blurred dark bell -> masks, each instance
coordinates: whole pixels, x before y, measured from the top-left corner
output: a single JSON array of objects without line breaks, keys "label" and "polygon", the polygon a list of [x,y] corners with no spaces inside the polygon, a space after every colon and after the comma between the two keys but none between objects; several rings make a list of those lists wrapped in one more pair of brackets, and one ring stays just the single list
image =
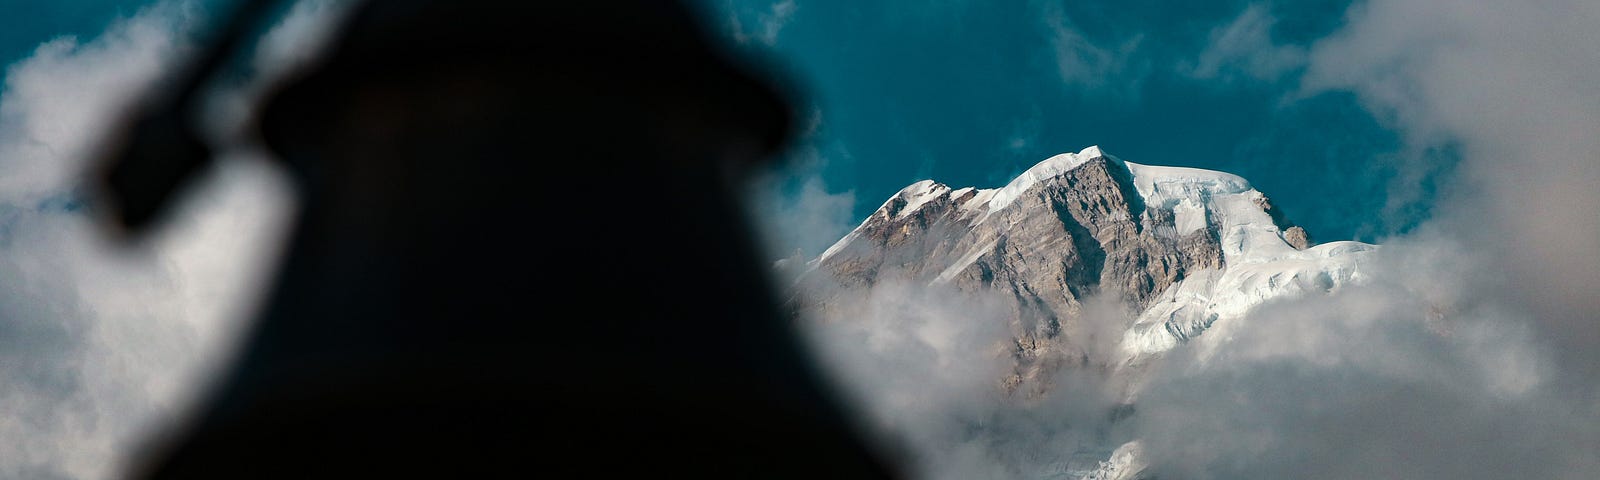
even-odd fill
[{"label": "blurred dark bell", "polygon": [[[386,0],[358,3],[320,64],[280,85],[258,109],[259,138],[290,170],[303,206],[279,275],[233,366],[189,421],[151,445],[139,478],[605,477],[627,475],[784,478],[884,478],[896,475],[863,441],[776,308],[766,269],[733,192],[739,172],[777,151],[791,132],[791,106],[773,83],[722,56],[680,3],[642,0],[580,3]],[[185,183],[213,160],[186,122],[199,91],[271,9],[269,0],[246,0],[194,63],[134,115],[110,156],[104,190],[122,225],[135,235],[155,224]]]}]

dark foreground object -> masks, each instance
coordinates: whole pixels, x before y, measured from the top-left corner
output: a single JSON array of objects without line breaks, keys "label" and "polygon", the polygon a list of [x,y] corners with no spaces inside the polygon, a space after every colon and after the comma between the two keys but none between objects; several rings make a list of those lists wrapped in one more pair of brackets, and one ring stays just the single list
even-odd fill
[{"label": "dark foreground object", "polygon": [[[777,313],[767,277],[729,186],[741,168],[778,148],[789,128],[790,109],[773,89],[714,53],[681,5],[662,1],[596,2],[607,6],[546,5],[542,2],[384,1],[360,5],[323,65],[284,86],[262,109],[259,128],[267,145],[287,161],[304,205],[280,277],[236,365],[193,422],[155,449],[142,478],[294,478],[664,476],[790,478],[884,478],[891,472],[870,453],[816,375],[787,323]],[[128,178],[170,179],[189,172],[125,173],[111,187],[124,205],[161,204],[172,181],[141,183]],[[204,161],[167,161],[168,168],[192,169]],[[130,222],[142,226],[153,209],[141,209]]]}]

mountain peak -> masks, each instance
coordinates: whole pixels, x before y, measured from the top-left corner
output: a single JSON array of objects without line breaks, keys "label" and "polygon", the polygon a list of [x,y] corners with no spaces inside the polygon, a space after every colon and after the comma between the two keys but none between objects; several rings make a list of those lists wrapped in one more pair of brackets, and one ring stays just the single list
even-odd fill
[{"label": "mountain peak", "polygon": [[1040,182],[1063,175],[1093,160],[1107,158],[1097,144],[1086,148],[1077,153],[1063,153],[1047,158],[1022,173],[996,192],[989,203],[989,212],[996,212],[1005,208],[1023,194]]},{"label": "mountain peak", "polygon": [[1091,159],[1104,157],[1105,155],[1098,145],[1091,145],[1078,152],[1078,156]]},{"label": "mountain peak", "polygon": [[[906,301],[910,286],[926,285],[941,302],[955,302],[958,322],[1009,334],[995,345],[973,345],[990,355],[1005,353],[1008,368],[995,379],[1004,393],[1033,401],[1048,393],[1063,371],[1074,369],[1118,375],[1124,402],[1136,402],[1150,363],[1186,343],[1200,363],[1228,347],[1227,338],[1253,326],[1258,306],[1280,299],[1327,293],[1362,282],[1377,246],[1348,241],[1311,245],[1305,231],[1278,219],[1268,198],[1238,175],[1206,169],[1135,164],[1106,154],[1096,145],[1071,153],[1061,153],[1037,163],[1000,188],[954,188],[928,179],[907,186],[815,260],[795,282],[801,287],[791,301],[795,311],[816,316],[822,323],[861,321],[904,309],[908,319],[935,311]],[[1104,459],[1088,478],[1136,475],[1143,469],[1138,442],[1130,442],[1115,450],[1093,449],[1091,457]]]},{"label": "mountain peak", "polygon": [[896,218],[902,218],[917,210],[927,203],[952,191],[949,187],[930,179],[916,182],[904,188],[893,196],[884,206],[895,206],[897,201],[903,202],[893,213]]},{"label": "mountain peak", "polygon": [[[858,286],[871,286],[882,278],[909,278],[933,284],[949,284],[966,291],[1000,291],[1003,297],[1022,299],[1011,320],[1039,327],[1026,341],[1072,341],[1071,324],[1089,297],[1103,291],[1123,300],[1135,316],[1119,345],[1125,363],[1159,354],[1204,332],[1214,323],[1236,321],[1257,305],[1277,297],[1327,291],[1360,278],[1360,263],[1374,247],[1352,241],[1310,245],[1303,230],[1291,228],[1271,216],[1268,200],[1242,177],[1224,172],[1193,168],[1145,165],[1120,160],[1091,145],[1075,153],[1062,153],[1039,162],[999,189],[953,188],[931,180],[919,181],[899,191],[863,223],[808,264],[825,274]],[[1066,355],[1076,347],[1063,344],[1057,353]]]}]

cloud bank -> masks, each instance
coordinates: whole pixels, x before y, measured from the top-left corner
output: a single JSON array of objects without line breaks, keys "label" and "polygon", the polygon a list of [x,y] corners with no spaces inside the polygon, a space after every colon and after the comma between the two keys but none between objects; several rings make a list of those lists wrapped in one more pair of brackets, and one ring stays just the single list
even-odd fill
[{"label": "cloud bank", "polygon": [[[134,97],[190,49],[186,35],[200,22],[195,4],[177,1],[157,3],[118,21],[95,39],[59,38],[41,45],[32,56],[7,68],[0,105],[0,280],[0,414],[0,478],[85,479],[116,477],[148,437],[180,416],[209,375],[226,360],[228,346],[264,282],[291,208],[285,182],[260,154],[242,145],[224,146],[224,160],[190,193],[166,227],[138,246],[112,244],[108,229],[97,223],[83,177],[96,141]],[[243,111],[236,108],[272,73],[296,64],[316,39],[332,2],[301,2],[267,37],[255,61],[260,77],[221,89],[208,110],[207,124],[238,127]],[[217,136],[238,132],[214,128]]]},{"label": "cloud bank", "polygon": [[1600,445],[1599,414],[1591,399],[1565,388],[1559,377],[1571,373],[1547,347],[1528,312],[1495,293],[1504,286],[1482,272],[1489,265],[1446,237],[1404,241],[1386,245],[1368,284],[1318,296],[1264,305],[1239,323],[1221,324],[1165,359],[1140,391],[1126,436],[1140,439],[1153,473],[1160,478],[1587,478],[1600,469],[1593,446]]},{"label": "cloud bank", "polygon": [[983,336],[981,324],[999,314],[982,310],[983,300],[911,285],[867,296],[868,305],[828,315],[818,349],[831,359],[880,426],[904,439],[925,476],[939,478],[1005,478],[1060,475],[1086,445],[1101,441],[1103,451],[1138,438],[1149,473],[1161,478],[1592,478],[1600,473],[1600,295],[1600,115],[1600,4],[1574,0],[1455,2],[1372,0],[1350,7],[1343,26],[1306,46],[1278,44],[1270,34],[1274,20],[1267,5],[1253,5],[1211,33],[1209,45],[1175,71],[1203,80],[1255,79],[1288,84],[1287,103],[1330,92],[1353,92],[1368,111],[1408,143],[1397,159],[1420,171],[1440,168],[1440,150],[1459,156],[1459,173],[1442,186],[1434,217],[1406,235],[1387,239],[1364,284],[1322,295],[1267,303],[1239,322],[1221,324],[1141,373],[1131,391],[1135,414],[1112,424],[1082,413],[1107,406],[1122,386],[1091,374],[1062,379],[1044,407],[992,394],[974,381],[988,357],[971,358],[974,346],[927,340],[927,329]]},{"label": "cloud bank", "polygon": [[[1453,147],[1460,152],[1460,179],[1446,187],[1435,218],[1413,234],[1391,240],[1371,285],[1330,296],[1269,305],[1247,320],[1200,338],[1187,353],[1170,359],[1142,397],[1135,429],[1159,475],[1184,478],[1591,478],[1600,471],[1600,300],[1600,189],[1600,84],[1585,79],[1600,78],[1600,36],[1589,26],[1600,17],[1600,4],[1576,1],[1439,3],[1410,0],[1373,0],[1351,8],[1344,27],[1310,47],[1299,94],[1353,91],[1370,111],[1404,136],[1411,152]],[[1429,169],[1436,158],[1414,154],[1403,159]],[[1226,34],[1206,52],[1225,50]],[[1247,63],[1235,66],[1248,74],[1263,73]]]},{"label": "cloud bank", "polygon": [[[1013,331],[1005,320],[1014,300],[998,295],[960,291],[948,285],[931,285],[890,280],[843,294],[844,301],[830,304],[823,323],[810,325],[807,331],[820,361],[845,387],[845,391],[887,455],[903,464],[914,478],[980,479],[985,478],[1035,478],[1091,469],[1112,452],[1105,446],[1111,422],[1107,414],[1120,401],[1101,371],[1064,370],[1045,382],[1054,386],[1048,395],[1024,399],[1003,392],[1000,380],[1013,372]],[[1105,343],[1112,346],[1118,337],[1107,335]],[[1095,307],[1109,307],[1097,299]],[[812,285],[823,289],[834,285]]]},{"label": "cloud bank", "polygon": [[1442,203],[1437,229],[1463,239],[1473,256],[1494,260],[1485,273],[1507,276],[1506,300],[1531,309],[1542,331],[1562,349],[1569,365],[1589,364],[1583,376],[1593,380],[1600,371],[1594,351],[1600,350],[1600,298],[1592,294],[1600,288],[1600,195],[1600,115],[1600,47],[1600,33],[1591,27],[1600,17],[1600,4],[1575,0],[1472,2],[1444,7],[1416,0],[1372,1],[1351,10],[1347,27],[1315,45],[1303,84],[1307,90],[1346,89],[1356,92],[1372,111],[1393,123],[1414,144],[1425,146],[1454,142],[1461,146],[1463,179]]}]

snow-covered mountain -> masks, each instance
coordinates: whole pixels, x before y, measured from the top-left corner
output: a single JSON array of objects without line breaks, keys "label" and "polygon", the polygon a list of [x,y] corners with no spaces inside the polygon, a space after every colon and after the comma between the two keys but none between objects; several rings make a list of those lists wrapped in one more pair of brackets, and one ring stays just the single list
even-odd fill
[{"label": "snow-covered mountain", "polygon": [[[1121,336],[1118,363],[1136,362],[1169,349],[1276,297],[1328,291],[1361,278],[1361,263],[1376,246],[1347,240],[1313,245],[1304,229],[1287,222],[1264,195],[1239,176],[1211,170],[1143,165],[1119,159],[1092,146],[1077,153],[1065,153],[1044,160],[999,189],[953,188],[927,179],[913,184],[896,193],[858,227],[810,262],[811,276],[825,275],[847,286],[867,287],[890,279],[954,285],[963,290],[997,290],[1015,297],[1014,317],[1020,357],[1061,356],[1064,361],[1088,362],[1081,345],[1051,341],[1072,335],[1085,300],[1096,293],[1115,297],[1138,315]],[[823,307],[849,291],[836,290],[805,301],[808,306]]]},{"label": "snow-covered mountain", "polygon": [[[1305,230],[1288,222],[1264,195],[1239,176],[1210,170],[1143,165],[1122,160],[1093,147],[1045,159],[1000,188],[955,188],[929,180],[913,183],[895,194],[850,233],[807,264],[798,284],[796,307],[825,322],[850,322],[867,293],[883,285],[914,285],[1002,300],[1000,318],[972,318],[973,322],[1000,322],[1010,331],[1010,344],[1003,346],[1011,368],[994,381],[1007,395],[1025,403],[1050,393],[1055,373],[1067,369],[1093,370],[1118,379],[1124,403],[1136,404],[1139,373],[1169,350],[1203,335],[1225,335],[1255,307],[1276,298],[1329,292],[1363,280],[1362,266],[1379,247],[1347,241],[1314,244]],[[1131,478],[1137,475],[1137,443],[1098,446],[1103,451],[1115,451],[1094,471],[1068,475],[1083,478]]]}]

